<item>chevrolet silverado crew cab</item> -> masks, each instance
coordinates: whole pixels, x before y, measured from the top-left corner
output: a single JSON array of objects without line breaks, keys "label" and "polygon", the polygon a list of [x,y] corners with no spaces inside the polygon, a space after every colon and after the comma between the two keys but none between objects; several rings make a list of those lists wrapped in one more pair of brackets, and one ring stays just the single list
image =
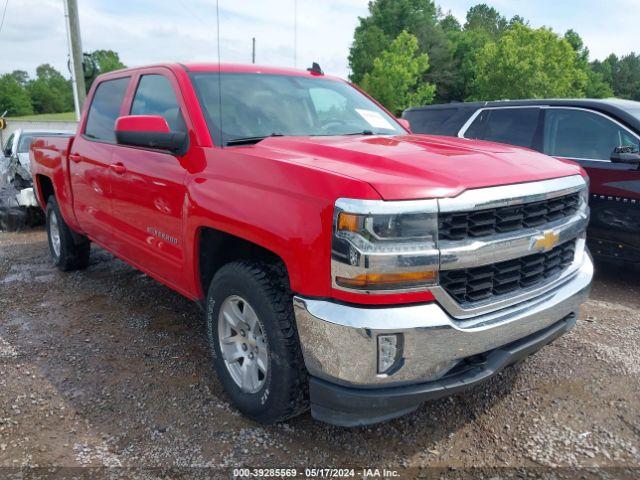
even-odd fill
[{"label": "chevrolet silverado crew cab", "polygon": [[586,170],[590,179],[590,200],[591,217],[588,229],[588,240],[590,249],[596,259],[640,267],[640,102],[618,99],[593,100],[589,99],[541,99],[508,101],[457,103],[410,108],[402,115],[410,122],[413,132],[486,140],[527,147],[557,158],[578,163]]},{"label": "chevrolet silverado crew cab", "polygon": [[42,137],[33,141],[31,159],[39,203],[46,209],[48,238],[53,262],[63,271],[87,267],[92,242],[203,306],[213,365],[230,399],[245,415],[262,422],[279,422],[309,409],[316,419],[343,426],[368,424],[393,418],[416,409],[422,402],[470,387],[541,348],[571,328],[589,289],[593,268],[584,241],[589,214],[585,173],[579,166],[562,162],[530,150],[474,140],[414,135],[377,103],[346,81],[324,75],[317,65],[306,71],[235,65],[169,64],[107,73],[94,81],[75,137]]}]

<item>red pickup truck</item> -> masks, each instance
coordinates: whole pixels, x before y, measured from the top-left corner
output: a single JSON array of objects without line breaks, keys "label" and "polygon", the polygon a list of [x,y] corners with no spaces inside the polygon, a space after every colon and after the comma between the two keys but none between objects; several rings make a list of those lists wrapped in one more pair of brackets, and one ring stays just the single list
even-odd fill
[{"label": "red pickup truck", "polygon": [[214,367],[229,397],[244,414],[263,423],[282,421],[310,408],[315,418],[338,425],[363,425],[393,418],[416,409],[422,402],[468,388],[534,352],[571,328],[589,289],[594,269],[584,241],[589,214],[585,173],[579,166],[567,164],[530,150],[475,140],[415,135],[368,96],[345,81],[324,75],[317,66],[307,71],[236,65],[169,64],[111,72],[94,81],[76,136],[37,138],[31,148],[31,166],[39,203],[46,210],[48,238],[53,262],[63,271],[87,267],[92,242],[203,306]]}]

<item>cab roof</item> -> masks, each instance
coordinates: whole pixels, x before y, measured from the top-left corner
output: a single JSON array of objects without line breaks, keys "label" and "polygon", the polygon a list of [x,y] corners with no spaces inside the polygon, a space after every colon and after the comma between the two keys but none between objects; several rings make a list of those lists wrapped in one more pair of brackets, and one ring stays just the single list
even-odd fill
[{"label": "cab roof", "polygon": [[188,72],[235,73],[246,73],[276,75],[282,75],[326,78],[332,80],[345,81],[339,77],[323,74],[313,73],[305,69],[301,69],[285,67],[270,66],[251,64],[219,63],[207,62],[189,62],[185,63],[162,63],[132,67],[111,72],[104,74],[109,76],[125,72],[134,72],[146,68],[163,67],[172,70],[184,70]]}]

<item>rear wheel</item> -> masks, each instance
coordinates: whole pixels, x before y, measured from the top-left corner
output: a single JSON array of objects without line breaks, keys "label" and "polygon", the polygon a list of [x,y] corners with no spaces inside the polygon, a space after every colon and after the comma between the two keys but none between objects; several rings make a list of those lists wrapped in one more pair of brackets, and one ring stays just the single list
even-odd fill
[{"label": "rear wheel", "polygon": [[285,420],[305,411],[308,407],[308,378],[301,352],[293,313],[292,298],[283,268],[266,264],[241,261],[225,265],[216,274],[209,288],[206,313],[207,332],[215,369],[223,386],[235,405],[247,416],[263,423],[273,423]]},{"label": "rear wheel", "polygon": [[88,265],[90,253],[90,243],[86,237],[76,234],[74,235],[64,220],[61,214],[56,200],[54,196],[50,196],[47,201],[46,212],[46,226],[50,251],[53,262],[59,270],[66,271],[85,269]]}]

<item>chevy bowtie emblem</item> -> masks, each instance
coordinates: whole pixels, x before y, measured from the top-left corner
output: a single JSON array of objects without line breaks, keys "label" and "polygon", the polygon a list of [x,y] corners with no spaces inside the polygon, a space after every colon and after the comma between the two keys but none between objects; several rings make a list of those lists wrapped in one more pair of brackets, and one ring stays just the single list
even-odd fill
[{"label": "chevy bowtie emblem", "polygon": [[543,233],[543,236],[536,239],[533,245],[533,249],[537,251],[547,251],[551,249],[558,244],[560,235],[552,230],[548,230]]}]

